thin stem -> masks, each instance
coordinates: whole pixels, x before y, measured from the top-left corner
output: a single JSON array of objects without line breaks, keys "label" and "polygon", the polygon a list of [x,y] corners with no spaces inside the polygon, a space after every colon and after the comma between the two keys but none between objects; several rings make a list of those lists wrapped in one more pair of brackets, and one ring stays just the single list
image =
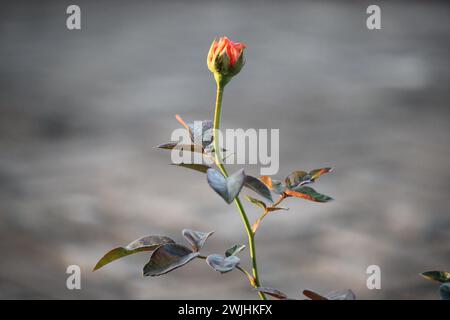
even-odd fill
[{"label": "thin stem", "polygon": [[215,162],[225,177],[229,177],[226,170],[222,163],[221,152],[221,148],[219,144],[218,133],[219,128],[220,130],[221,114],[221,108],[223,95],[223,91],[224,87],[218,84],[217,87],[216,98],[216,102],[214,118],[213,127],[213,136],[214,150]]},{"label": "thin stem", "polygon": [[258,229],[260,224],[265,217],[270,213],[271,209],[272,209],[278,206],[287,196],[284,192],[279,198],[272,206],[268,207],[264,210],[264,212],[257,220],[253,225],[252,230],[253,230],[253,234],[256,234],[257,229]]},{"label": "thin stem", "polygon": [[284,193],[281,195],[280,196],[276,203],[274,203],[271,207],[271,208],[276,207],[280,204],[281,204],[281,202],[288,196]]},{"label": "thin stem", "polygon": [[263,214],[257,219],[253,225],[252,230],[255,235],[257,230],[258,229],[261,222],[269,212],[269,210],[267,209],[265,209]]},{"label": "thin stem", "polygon": [[[216,164],[226,178],[228,174],[222,163],[220,153],[221,155],[221,150],[219,145],[218,132],[220,128],[221,116],[221,108],[222,104],[223,92],[225,84],[220,80],[222,79],[217,79],[217,90],[215,112],[214,119],[213,136],[215,159]],[[252,270],[254,281],[254,287],[259,287],[260,285],[257,266],[256,253],[255,243],[251,225],[246,214],[239,197],[236,197],[234,201],[237,207],[245,227],[247,234],[248,238],[249,248],[252,265]],[[259,297],[263,300],[266,300],[265,294],[258,292]]]},{"label": "thin stem", "polygon": [[254,278],[248,271],[243,268],[239,266],[236,266],[236,270],[237,269],[243,273],[247,278],[250,284],[250,285],[254,287],[255,286],[254,283]]}]

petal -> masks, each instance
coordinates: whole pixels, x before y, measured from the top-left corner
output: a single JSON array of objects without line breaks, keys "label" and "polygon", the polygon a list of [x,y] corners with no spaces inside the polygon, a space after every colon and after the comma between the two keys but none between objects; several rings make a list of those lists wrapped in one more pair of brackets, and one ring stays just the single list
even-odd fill
[{"label": "petal", "polygon": [[217,39],[215,39],[212,44],[208,53],[208,61],[210,62],[212,61],[216,51],[218,44],[216,40]]},{"label": "petal", "polygon": [[226,51],[227,49],[227,53],[230,59],[230,65],[233,66],[235,64],[236,60],[236,53],[233,47],[231,46],[227,46]]},{"label": "petal", "polygon": [[221,38],[220,39],[220,40],[218,44],[217,52],[220,53],[226,48],[229,43],[230,42],[228,38],[224,37],[223,37]]}]

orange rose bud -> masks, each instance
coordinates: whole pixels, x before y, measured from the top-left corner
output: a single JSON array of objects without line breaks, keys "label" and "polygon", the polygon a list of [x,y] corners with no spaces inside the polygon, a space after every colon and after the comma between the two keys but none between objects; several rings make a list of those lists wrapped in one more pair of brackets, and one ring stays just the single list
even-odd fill
[{"label": "orange rose bud", "polygon": [[243,54],[245,47],[245,45],[241,43],[237,43],[232,41],[226,37],[221,37],[219,40],[215,39],[212,44],[208,54],[207,61],[208,69],[216,76],[216,80],[221,79],[225,80],[225,84],[234,76],[240,72],[245,62]]}]

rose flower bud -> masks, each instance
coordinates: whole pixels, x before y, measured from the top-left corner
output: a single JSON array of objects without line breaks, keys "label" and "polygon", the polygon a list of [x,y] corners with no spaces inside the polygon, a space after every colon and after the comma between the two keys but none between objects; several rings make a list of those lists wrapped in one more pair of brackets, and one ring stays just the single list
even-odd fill
[{"label": "rose flower bud", "polygon": [[217,81],[224,81],[224,84],[228,82],[232,77],[239,73],[243,66],[245,61],[244,60],[243,52],[245,48],[244,44],[231,41],[231,40],[226,37],[221,37],[219,40],[215,39],[212,44],[208,54],[207,61],[208,68],[214,75]]}]

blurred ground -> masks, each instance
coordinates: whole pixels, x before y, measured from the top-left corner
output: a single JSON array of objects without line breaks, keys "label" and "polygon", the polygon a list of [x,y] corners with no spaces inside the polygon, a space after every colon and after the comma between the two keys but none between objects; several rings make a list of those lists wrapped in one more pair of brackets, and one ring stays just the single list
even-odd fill
[{"label": "blurred ground", "polygon": [[[178,126],[173,114],[179,113],[187,120],[211,118],[215,85],[204,61],[214,35],[227,35],[248,45],[246,67],[225,91],[224,128],[281,128],[281,177],[295,169],[311,169],[327,165],[335,166],[335,174],[320,178],[317,189],[337,199],[328,205],[288,200],[291,211],[265,219],[257,236],[260,270],[264,285],[276,287],[295,297],[306,287],[324,293],[333,289],[352,288],[359,298],[437,299],[437,286],[420,278],[417,273],[431,269],[450,269],[450,203],[449,144],[450,124],[449,3],[429,1],[382,2],[382,31],[368,31],[365,26],[367,1],[248,2],[145,2],[79,1],[82,11],[82,30],[70,32],[65,27],[67,1],[47,2],[3,2],[0,14],[0,198],[0,298],[124,298],[152,299],[175,298],[256,298],[238,273],[218,275],[198,260],[164,277],[142,278],[141,269],[148,257],[142,253],[108,266],[95,273],[89,272],[100,256],[108,250],[147,234],[167,234],[181,241],[180,229],[216,230],[206,247],[207,252],[221,251],[235,243],[246,242],[245,233],[234,206],[227,206],[209,189],[203,175],[169,166],[170,154],[152,147],[170,140],[170,132]],[[82,291],[67,291],[65,269],[70,263],[82,266]],[[367,265],[378,264],[382,271],[382,290],[368,290],[365,285]],[[247,167],[248,173],[259,174],[256,167]],[[257,210],[249,209],[253,220]]]}]

